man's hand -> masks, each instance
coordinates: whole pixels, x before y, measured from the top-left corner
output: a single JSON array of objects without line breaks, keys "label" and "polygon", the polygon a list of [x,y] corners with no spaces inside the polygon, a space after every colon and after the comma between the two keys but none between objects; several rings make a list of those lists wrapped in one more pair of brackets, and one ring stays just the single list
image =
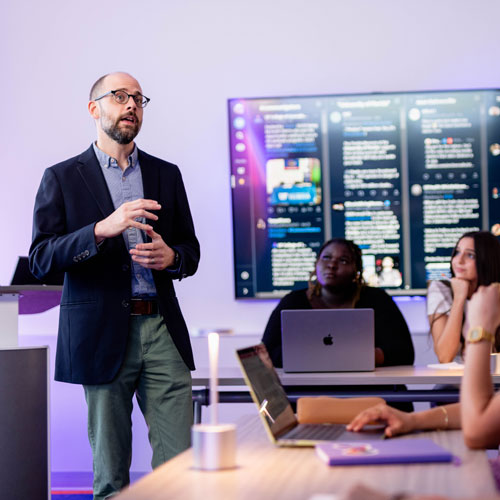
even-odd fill
[{"label": "man's hand", "polygon": [[157,221],[159,217],[148,210],[157,210],[161,209],[161,205],[157,201],[146,199],[138,199],[133,201],[124,203],[110,215],[106,218],[100,221],[95,225],[94,232],[96,243],[99,243],[105,239],[117,236],[124,232],[127,228],[132,227],[145,231],[152,230],[151,226],[137,221],[138,217]]},{"label": "man's hand", "polygon": [[148,269],[162,270],[173,265],[175,257],[175,252],[165,243],[160,235],[151,228],[145,231],[152,240],[150,243],[144,243],[138,244],[135,248],[130,250],[130,253],[133,261]]}]

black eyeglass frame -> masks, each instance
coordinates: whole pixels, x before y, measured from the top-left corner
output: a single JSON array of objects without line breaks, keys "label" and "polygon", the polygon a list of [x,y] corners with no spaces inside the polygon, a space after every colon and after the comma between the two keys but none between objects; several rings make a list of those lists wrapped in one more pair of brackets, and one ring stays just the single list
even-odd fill
[{"label": "black eyeglass frame", "polygon": [[[113,90],[109,91],[102,95],[94,99],[95,102],[111,94],[117,103],[124,105],[128,103],[131,96],[138,107],[144,108],[149,103],[151,99],[141,94],[128,94],[126,91],[118,89],[120,90]],[[128,96],[126,101],[121,103],[117,100],[116,93],[122,93]],[[141,102],[137,102],[136,98],[141,98]]]}]

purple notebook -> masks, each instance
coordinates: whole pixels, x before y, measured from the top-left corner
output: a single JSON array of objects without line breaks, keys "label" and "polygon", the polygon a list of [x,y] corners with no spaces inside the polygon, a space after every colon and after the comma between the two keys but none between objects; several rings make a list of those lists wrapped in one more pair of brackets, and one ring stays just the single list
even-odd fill
[{"label": "purple notebook", "polygon": [[316,452],[320,459],[329,465],[355,465],[378,464],[420,463],[433,462],[450,462],[454,458],[452,454],[428,438],[418,438],[414,439],[389,439],[380,441],[340,442],[342,441],[324,443],[316,445]]}]

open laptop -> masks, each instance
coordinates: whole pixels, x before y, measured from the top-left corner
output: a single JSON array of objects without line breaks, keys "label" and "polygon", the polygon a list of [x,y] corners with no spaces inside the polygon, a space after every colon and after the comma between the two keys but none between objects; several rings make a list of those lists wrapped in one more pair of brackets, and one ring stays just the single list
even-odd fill
[{"label": "open laptop", "polygon": [[264,344],[254,346],[237,350],[237,355],[246,383],[249,388],[252,398],[259,410],[260,416],[268,435],[273,442],[279,446],[313,446],[319,442],[339,440],[346,441],[361,441],[383,438],[383,428],[379,425],[370,427],[366,430],[361,432],[348,432],[345,425],[337,424],[299,424],[290,404]]},{"label": "open laptop", "polygon": [[283,368],[285,372],[333,372],[356,371],[373,371],[375,367],[374,322],[374,309],[314,309],[310,310],[281,310]]},{"label": "open laptop", "polygon": [[39,285],[43,284],[50,285],[62,285],[64,280],[64,273],[55,273],[42,281],[38,280],[31,272],[29,268],[29,260],[27,256],[20,256],[18,259],[17,265],[11,280],[11,285]]}]

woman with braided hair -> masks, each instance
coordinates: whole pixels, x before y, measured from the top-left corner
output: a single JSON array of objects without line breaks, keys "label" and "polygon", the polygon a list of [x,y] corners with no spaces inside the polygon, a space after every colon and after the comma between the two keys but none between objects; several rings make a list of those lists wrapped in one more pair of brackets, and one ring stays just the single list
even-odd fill
[{"label": "woman with braided hair", "polygon": [[283,298],[271,314],[262,339],[268,350],[274,365],[282,368],[281,311],[285,309],[327,309],[370,308],[374,310],[375,324],[375,366],[412,365],[414,360],[414,349],[407,325],[400,311],[390,296],[382,289],[367,286],[363,281],[362,257],[361,250],[353,241],[340,238],[335,238],[324,243],[320,250],[308,288],[292,291]]}]

